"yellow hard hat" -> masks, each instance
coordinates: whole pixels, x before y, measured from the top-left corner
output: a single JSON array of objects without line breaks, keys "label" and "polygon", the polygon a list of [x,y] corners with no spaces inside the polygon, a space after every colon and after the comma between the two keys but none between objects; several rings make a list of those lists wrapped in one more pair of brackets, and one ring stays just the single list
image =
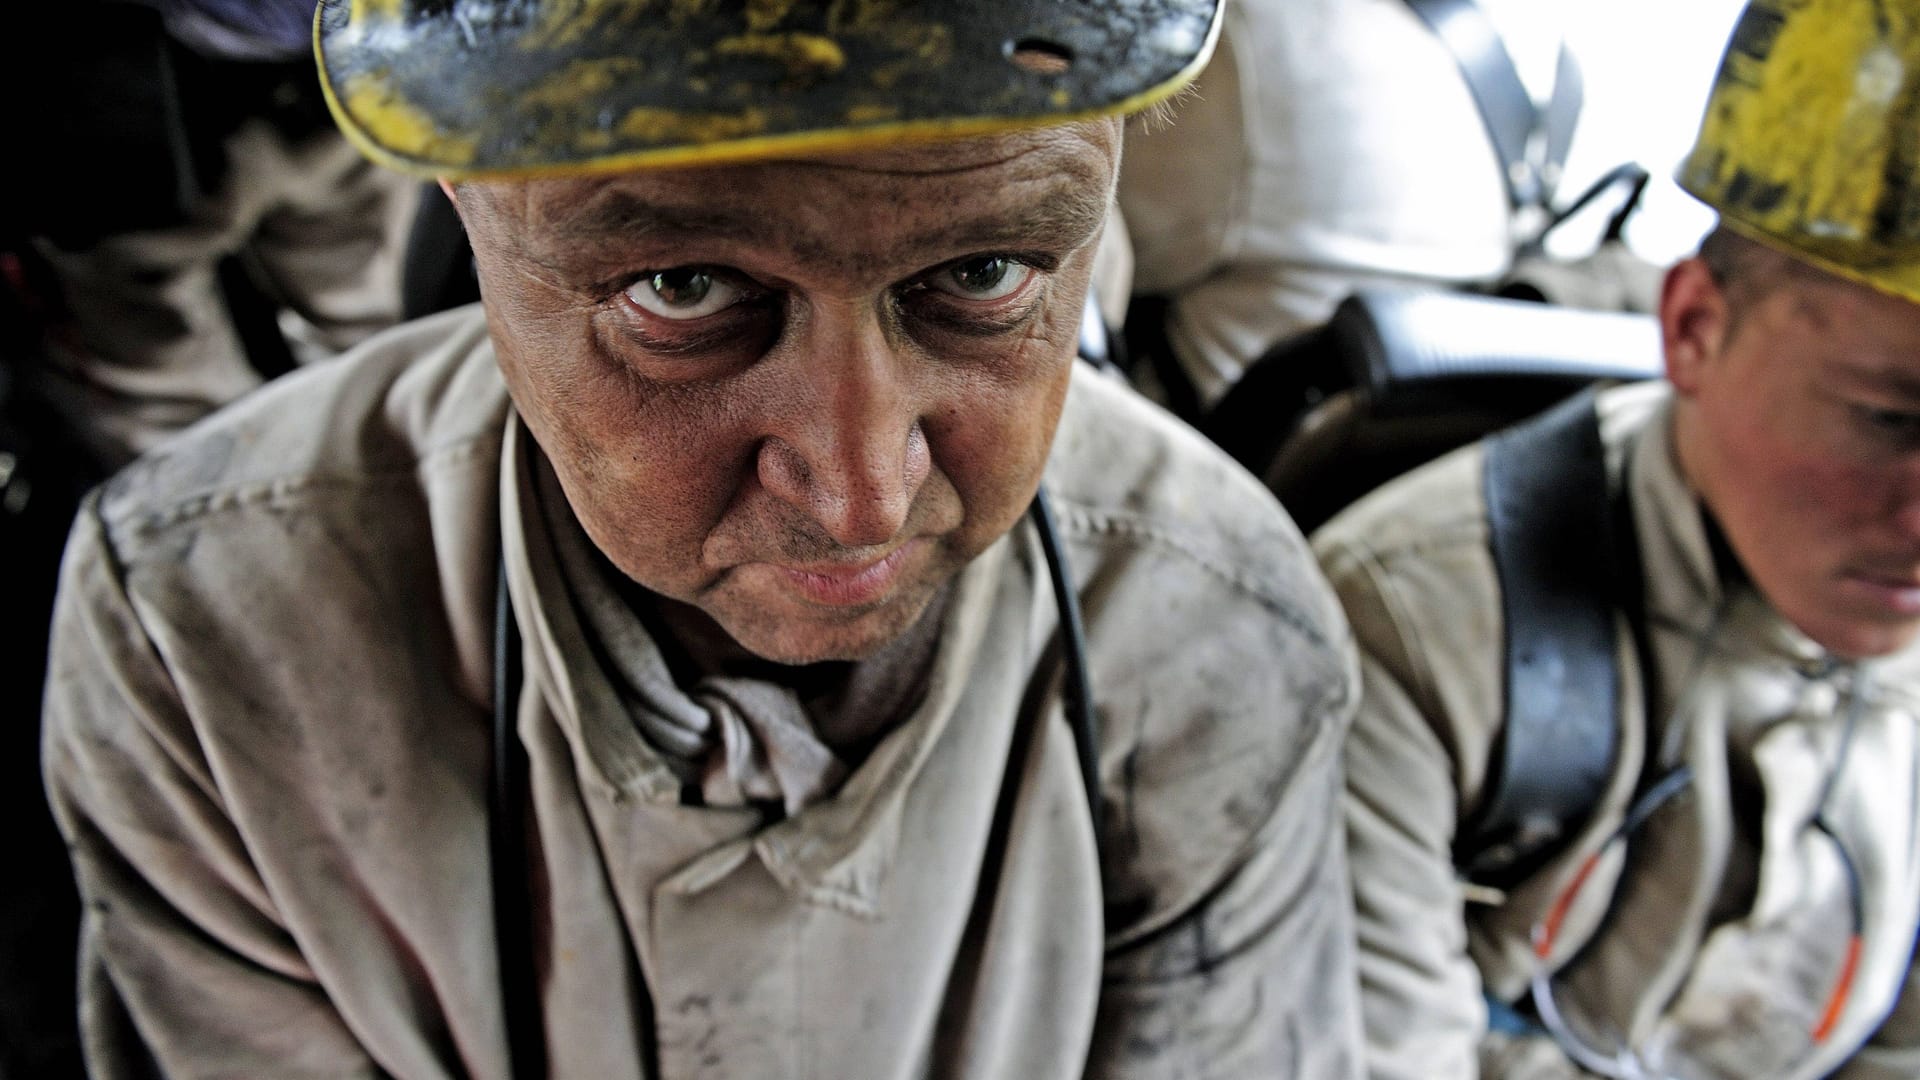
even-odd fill
[{"label": "yellow hard hat", "polygon": [[1920,304],[1920,0],[1751,0],[1735,28],[1709,101],[1696,145],[1679,172],[1680,185],[1720,212],[1723,225],[1831,272]]},{"label": "yellow hard hat", "polygon": [[853,147],[913,136],[980,134],[1140,109],[1178,90],[1203,66],[1219,32],[1221,0],[322,0],[316,18],[316,48],[328,101],[342,129],[372,159],[409,173],[451,178],[585,172],[648,165],[688,164]]}]

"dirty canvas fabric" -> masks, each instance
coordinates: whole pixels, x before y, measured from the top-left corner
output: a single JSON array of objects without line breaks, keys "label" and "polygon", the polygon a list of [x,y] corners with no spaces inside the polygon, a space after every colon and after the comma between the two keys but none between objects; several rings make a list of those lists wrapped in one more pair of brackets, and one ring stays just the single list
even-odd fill
[{"label": "dirty canvas fabric", "polygon": [[220,260],[237,254],[259,269],[268,296],[288,313],[280,322],[296,361],[305,362],[338,354],[399,321],[402,252],[418,199],[418,185],[371,165],[333,129],[290,135],[265,119],[251,118],[220,142],[225,167],[216,189],[194,200],[191,220],[179,225],[111,235],[70,248],[42,239],[37,250],[55,274],[71,317],[71,331],[49,342],[49,363],[28,375],[100,463],[116,469],[157,442],[261,386],[262,376],[249,357],[217,279]]},{"label": "dirty canvas fabric", "polygon": [[[592,654],[601,643],[572,602],[512,443],[519,439],[477,309],[402,328],[352,355],[284,380],[141,462],[93,499],[76,530],[56,635],[45,757],[50,787],[87,895],[85,1029],[98,1076],[135,1076],[149,1052],[169,1075],[505,1077],[484,814],[496,565],[503,557],[524,640],[525,681],[514,711],[532,765],[529,823],[540,991],[553,1076],[641,1077],[650,1010],[661,1077],[1318,1078],[1358,1075],[1358,1024],[1335,762],[1355,679],[1339,614],[1295,532],[1254,481],[1119,386],[1078,373],[1046,473],[1085,607],[1107,811],[1095,835],[1059,700],[1054,608],[1035,534],[1023,522],[953,582],[915,702],[828,793],[785,816],[748,805],[688,806],[675,764],[649,743],[631,710],[680,708],[685,687],[626,693]],[[636,638],[627,670],[660,644]]]},{"label": "dirty canvas fabric", "polygon": [[[1501,602],[1488,549],[1480,447],[1469,447],[1378,492],[1316,533],[1314,545],[1347,610],[1362,650],[1363,700],[1346,753],[1349,840],[1355,884],[1370,1075],[1378,1080],[1586,1077],[1546,1036],[1490,1035],[1482,991],[1505,1003],[1524,998],[1535,963],[1528,936],[1621,821],[1637,787],[1683,762],[1694,770],[1693,785],[1629,838],[1630,873],[1609,857],[1579,892],[1549,963],[1558,968],[1556,1002],[1597,1049],[1617,1049],[1622,1033],[1667,1077],[1904,1077],[1920,1075],[1920,991],[1911,992],[1909,966],[1920,902],[1920,648],[1857,665],[1839,664],[1772,611],[1751,586],[1717,565],[1701,507],[1674,465],[1667,385],[1651,383],[1614,390],[1599,400],[1612,483],[1625,486],[1644,564],[1651,672],[1622,626],[1620,747],[1613,777],[1594,821],[1554,860],[1495,904],[1468,903],[1453,868],[1454,827],[1482,801],[1503,707]],[[1825,1044],[1809,1039],[1845,964],[1849,894],[1834,848],[1809,825],[1829,776],[1837,776],[1824,815],[1859,870],[1865,945],[1851,991]],[[1840,750],[1847,714],[1857,709],[1850,749]]]}]

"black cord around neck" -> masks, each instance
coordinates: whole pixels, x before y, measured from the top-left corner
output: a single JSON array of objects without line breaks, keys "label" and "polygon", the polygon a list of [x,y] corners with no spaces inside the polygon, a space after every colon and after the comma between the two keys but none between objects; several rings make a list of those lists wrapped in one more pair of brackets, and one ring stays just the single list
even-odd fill
[{"label": "black cord around neck", "polygon": [[1045,489],[1037,491],[1030,510],[1046,561],[1060,619],[1060,630],[1064,665],[1062,695],[1063,710],[1072,730],[1089,809],[1097,839],[1102,817],[1102,805],[1098,763],[1099,728],[1092,704],[1083,621],[1071,572],[1060,545],[1056,522]]},{"label": "black cord around neck", "polygon": [[488,795],[491,884],[503,1014],[511,1077],[528,1080],[547,1075],[546,1049],[534,959],[533,925],[525,809],[531,769],[515,722],[523,679],[521,635],[511,606],[504,555],[498,565],[495,616],[494,683],[491,774]]}]

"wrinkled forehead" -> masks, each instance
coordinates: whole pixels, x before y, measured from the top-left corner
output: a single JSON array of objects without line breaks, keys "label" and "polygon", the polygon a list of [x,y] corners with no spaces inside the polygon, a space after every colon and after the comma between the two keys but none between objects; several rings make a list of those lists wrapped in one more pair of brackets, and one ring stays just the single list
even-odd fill
[{"label": "wrinkled forehead", "polygon": [[807,255],[878,259],[889,253],[953,246],[993,247],[1040,241],[1065,249],[1085,244],[1096,235],[1107,213],[1119,160],[1119,123],[1100,120],[990,136],[911,142],[870,149],[722,166],[643,169],[592,177],[469,183],[461,191],[478,190],[519,246],[537,256],[608,246],[632,247],[698,239],[715,244],[761,245]]}]

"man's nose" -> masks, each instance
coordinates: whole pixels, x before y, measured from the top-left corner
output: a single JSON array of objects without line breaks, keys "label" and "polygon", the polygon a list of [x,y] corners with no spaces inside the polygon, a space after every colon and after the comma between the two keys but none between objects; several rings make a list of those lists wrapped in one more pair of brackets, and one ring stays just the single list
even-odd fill
[{"label": "man's nose", "polygon": [[795,389],[785,423],[763,445],[758,459],[759,481],[770,493],[809,515],[836,543],[848,548],[880,546],[899,537],[930,468],[930,453],[920,419],[920,408],[902,364],[881,328],[871,320],[840,334],[816,327],[815,347],[795,365]]}]

